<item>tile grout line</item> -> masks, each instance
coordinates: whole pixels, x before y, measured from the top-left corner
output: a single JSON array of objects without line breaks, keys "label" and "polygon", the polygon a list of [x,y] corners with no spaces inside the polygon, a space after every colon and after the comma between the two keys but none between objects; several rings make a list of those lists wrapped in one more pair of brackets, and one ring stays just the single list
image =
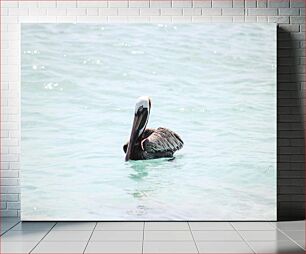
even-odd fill
[{"label": "tile grout line", "polygon": [[192,236],[192,238],[194,242],[196,247],[197,253],[201,253],[200,252],[198,248],[197,244],[194,238],[193,233],[190,226],[189,222],[187,222],[190,232]]},{"label": "tile grout line", "polygon": [[82,253],[84,254],[86,250],[92,236],[97,226],[97,223],[99,222],[95,222],[95,225],[88,240],[85,247],[83,252]]},{"label": "tile grout line", "polygon": [[271,222],[270,223],[274,228],[275,229],[279,231],[285,235],[293,242],[300,247],[305,251],[305,247],[302,246],[292,238],[288,235],[285,233],[286,232],[277,227],[277,222],[276,220],[275,224]]},{"label": "tile grout line", "polygon": [[236,229],[232,223],[233,222],[229,222],[230,224],[240,237],[242,238],[243,242],[245,242],[247,246],[251,249],[253,253],[257,253],[256,252],[248,242],[249,241],[246,241],[240,233],[239,230]]},{"label": "tile grout line", "polygon": [[276,229],[282,233],[293,242],[304,250],[306,249],[302,246],[292,238],[288,235],[282,230],[276,227]]},{"label": "tile grout line", "polygon": [[277,229],[277,228],[276,224],[274,224],[271,222],[268,223],[275,229]]},{"label": "tile grout line", "polygon": [[15,224],[14,224],[8,229],[2,233],[0,235],[1,237],[3,235],[12,229],[21,222],[19,221]]},{"label": "tile grout line", "polygon": [[32,253],[34,250],[39,244],[51,231],[55,226],[57,223],[57,221],[49,230],[38,242],[28,253]]},{"label": "tile grout line", "polygon": [[145,227],[145,223],[146,223],[144,220],[143,225],[143,232],[142,245],[142,249],[141,253],[143,254],[144,248],[144,241]]}]

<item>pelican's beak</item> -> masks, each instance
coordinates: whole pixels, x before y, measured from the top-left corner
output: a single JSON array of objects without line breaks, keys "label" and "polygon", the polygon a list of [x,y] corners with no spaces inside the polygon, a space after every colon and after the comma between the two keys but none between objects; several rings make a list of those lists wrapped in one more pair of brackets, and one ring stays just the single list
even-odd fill
[{"label": "pelican's beak", "polygon": [[135,114],[129,142],[126,154],[125,161],[128,161],[130,158],[135,144],[138,138],[140,137],[144,130],[146,126],[149,113],[148,109],[146,108],[140,107]]}]

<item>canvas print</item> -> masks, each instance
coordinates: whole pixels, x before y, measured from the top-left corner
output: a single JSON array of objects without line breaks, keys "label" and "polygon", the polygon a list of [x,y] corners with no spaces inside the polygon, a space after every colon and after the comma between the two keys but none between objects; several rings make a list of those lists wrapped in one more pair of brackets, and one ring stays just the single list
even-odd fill
[{"label": "canvas print", "polygon": [[131,221],[144,220],[178,221],[187,220],[276,220],[276,24],[31,24],[21,24],[21,130],[22,134],[21,175],[21,216],[23,220],[127,220]]}]

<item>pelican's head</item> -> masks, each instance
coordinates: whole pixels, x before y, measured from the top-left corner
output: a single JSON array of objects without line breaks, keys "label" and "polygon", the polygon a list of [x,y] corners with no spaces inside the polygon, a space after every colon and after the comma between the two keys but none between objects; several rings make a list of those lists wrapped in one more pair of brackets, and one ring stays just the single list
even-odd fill
[{"label": "pelican's head", "polygon": [[135,111],[135,115],[140,111],[144,109],[145,110],[146,110],[150,111],[151,107],[151,99],[147,96],[142,96],[138,98],[136,102]]},{"label": "pelican's head", "polygon": [[150,112],[151,108],[151,99],[147,96],[142,96],[137,99],[135,110],[134,119],[129,143],[126,154],[125,160],[127,161],[130,159],[131,153],[137,139],[141,136],[145,129],[148,122]]}]

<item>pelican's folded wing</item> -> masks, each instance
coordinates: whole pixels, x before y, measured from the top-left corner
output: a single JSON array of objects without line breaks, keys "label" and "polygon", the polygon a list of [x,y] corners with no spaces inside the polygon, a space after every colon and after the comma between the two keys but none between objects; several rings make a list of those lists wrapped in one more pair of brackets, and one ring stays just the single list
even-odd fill
[{"label": "pelican's folded wing", "polygon": [[[142,139],[144,139],[151,135],[155,130],[156,129],[147,128],[142,135]],[[126,152],[128,147],[129,141],[127,141],[123,146],[123,150],[125,154]]]},{"label": "pelican's folded wing", "polygon": [[173,153],[178,150],[182,148],[184,143],[183,142],[179,135],[172,131],[168,129],[159,127],[161,128],[156,129],[152,134],[143,141],[142,145],[144,150],[150,153],[163,152],[171,152]]}]

